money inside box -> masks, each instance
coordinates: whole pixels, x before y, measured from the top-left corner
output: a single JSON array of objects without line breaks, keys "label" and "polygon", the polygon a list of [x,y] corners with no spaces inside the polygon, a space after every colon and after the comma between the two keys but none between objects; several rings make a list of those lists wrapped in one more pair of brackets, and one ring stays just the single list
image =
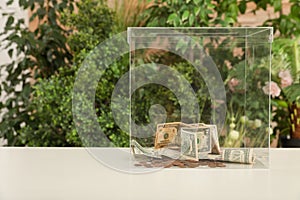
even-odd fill
[{"label": "money inside box", "polygon": [[[155,136],[155,141],[154,148],[143,148],[136,140],[132,140],[131,142],[132,151],[138,160],[140,157],[141,161],[137,166],[142,166],[143,163],[147,167],[171,167],[170,163],[175,165],[173,166],[188,167],[195,167],[205,164],[212,166],[215,164],[215,167],[225,167],[225,164],[220,162],[232,162],[248,164],[253,164],[255,157],[253,153],[253,149],[248,148],[238,149],[225,149],[221,152],[216,125],[196,124],[187,124],[179,122],[174,122],[172,123],[158,124]],[[150,164],[155,158],[153,166]],[[205,162],[199,162],[199,160],[205,160]],[[161,164],[159,162],[161,158]],[[210,164],[209,161],[213,161]]]},{"label": "money inside box", "polygon": [[269,151],[270,123],[270,101],[265,89],[270,81],[270,73],[272,33],[272,28],[218,28],[128,28],[128,41],[130,48],[130,69],[128,77],[129,81],[130,111],[130,121],[128,125],[130,133],[130,144],[136,167],[212,167],[245,168],[268,168]]}]

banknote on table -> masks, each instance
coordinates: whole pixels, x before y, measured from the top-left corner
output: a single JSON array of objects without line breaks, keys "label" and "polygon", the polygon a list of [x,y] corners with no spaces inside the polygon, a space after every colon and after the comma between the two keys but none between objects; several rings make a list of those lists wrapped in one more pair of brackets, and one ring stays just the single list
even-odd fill
[{"label": "banknote on table", "polygon": [[211,139],[210,128],[202,126],[200,127],[186,128],[182,128],[181,131],[188,132],[196,133],[197,140],[197,149],[199,154],[206,154],[211,152]]},{"label": "banknote on table", "polygon": [[222,160],[228,162],[242,163],[247,164],[253,164],[255,160],[255,155],[253,152],[253,148],[232,148],[228,149],[223,149],[222,154]]},{"label": "banknote on table", "polygon": [[[180,148],[181,142],[181,133],[180,133],[182,128],[209,128],[210,144],[210,150],[206,151],[204,147],[200,152],[211,153],[220,155],[221,153],[218,135],[217,126],[212,124],[196,123],[192,124],[188,124],[180,122],[174,122],[172,123],[167,123],[159,124],[157,125],[157,129],[155,137],[155,143],[154,145],[156,149],[162,148],[167,146],[170,147],[175,146],[179,146]],[[197,137],[202,137],[202,141],[198,146],[200,145],[204,145],[204,139],[205,135],[201,134]],[[175,127],[176,131],[173,130],[175,129],[169,129]]]},{"label": "banknote on table", "polygon": [[212,140],[212,148],[211,153],[216,154],[221,154],[221,151],[219,141],[219,137],[217,127],[216,125],[215,125],[210,124],[205,126],[208,126],[210,128]]},{"label": "banknote on table", "polygon": [[147,148],[143,147],[135,140],[131,140],[131,146],[132,152],[134,156],[137,154],[141,154],[147,156],[147,157],[158,158],[162,158],[157,151],[154,151],[152,147],[152,150],[151,148]]},{"label": "banknote on table", "polygon": [[175,144],[175,142],[177,135],[177,129],[174,127],[159,127],[156,132],[155,143],[155,147],[156,149],[160,148],[165,147],[171,144]]},{"label": "banknote on table", "polygon": [[164,156],[174,160],[180,159],[181,155],[181,154],[179,149],[175,149],[163,148],[157,149],[142,147],[143,146],[136,141],[135,139],[131,140],[131,144],[132,152],[134,156],[141,155],[151,158],[162,159],[163,157]]},{"label": "banknote on table", "polygon": [[212,141],[211,147],[211,151],[210,153],[216,154],[220,155],[221,153],[220,145],[219,142],[219,138],[217,128],[217,126],[212,124],[197,123],[195,124],[190,124],[190,126],[197,127],[206,127],[210,128],[211,141]]},{"label": "banknote on table", "polygon": [[183,159],[187,159],[196,161],[200,160],[199,159],[197,144],[197,133],[195,132],[191,132],[183,130],[181,130],[181,154]]},{"label": "banknote on table", "polygon": [[[180,141],[180,128],[188,126],[187,124],[180,122],[174,122],[170,123],[166,123],[158,124],[155,136],[155,143],[154,145],[156,149],[161,148],[168,146],[180,146],[181,142]],[[166,140],[165,137],[168,137]],[[167,136],[166,134],[167,132]]]},{"label": "banknote on table", "polygon": [[211,136],[210,129],[205,127],[201,128],[197,128],[197,146],[199,154],[203,154],[204,153],[206,154],[211,152]]}]

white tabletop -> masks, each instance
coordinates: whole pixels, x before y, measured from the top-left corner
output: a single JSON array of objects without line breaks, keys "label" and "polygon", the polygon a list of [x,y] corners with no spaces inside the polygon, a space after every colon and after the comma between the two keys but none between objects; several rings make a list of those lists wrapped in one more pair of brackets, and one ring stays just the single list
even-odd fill
[{"label": "white tabletop", "polygon": [[[168,200],[185,199],[216,199],[220,200],[225,199],[253,200],[266,199],[275,200],[279,199],[294,200],[300,200],[300,149],[272,149],[270,152],[270,167],[268,170],[244,169],[165,169],[150,173],[134,174],[130,174],[117,171],[99,162],[84,148],[0,148],[0,200],[67,200],[87,199],[92,200],[96,199],[107,200],[131,200],[164,199]],[[113,157],[112,160],[121,160],[120,163],[125,161],[119,158]],[[109,151],[121,151],[116,149],[112,149]]]}]

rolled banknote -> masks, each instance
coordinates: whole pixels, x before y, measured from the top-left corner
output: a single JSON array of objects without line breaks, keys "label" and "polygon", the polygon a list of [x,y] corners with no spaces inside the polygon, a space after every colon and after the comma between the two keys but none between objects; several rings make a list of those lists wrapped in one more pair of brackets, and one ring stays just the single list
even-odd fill
[{"label": "rolled banknote", "polygon": [[222,153],[222,157],[221,160],[228,162],[242,163],[249,164],[253,164],[255,160],[255,156],[252,148],[232,148],[228,149],[223,149]]}]

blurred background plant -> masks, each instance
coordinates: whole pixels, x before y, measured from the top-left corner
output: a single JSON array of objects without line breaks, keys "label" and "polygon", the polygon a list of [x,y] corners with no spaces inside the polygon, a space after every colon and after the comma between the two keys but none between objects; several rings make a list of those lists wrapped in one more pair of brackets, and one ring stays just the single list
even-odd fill
[{"label": "blurred background plant", "polygon": [[[248,12],[255,13],[261,9],[265,10],[269,7],[273,7],[277,17],[266,21],[264,25],[275,27],[275,33],[280,39],[275,39],[274,46],[272,80],[282,91],[272,99],[273,112],[272,127],[274,131],[270,138],[275,139],[278,134],[290,134],[293,129],[292,123],[298,123],[299,110],[295,114],[292,105],[299,105],[299,42],[297,43],[300,32],[300,2],[296,0],[290,0],[291,12],[285,15],[282,11],[282,2],[271,0],[260,1],[254,0],[173,0],[135,0],[111,1],[81,0],[76,3],[72,0],[41,0],[37,2],[30,0],[23,0],[18,2],[20,7],[31,11],[30,21],[39,20],[38,24],[33,30],[26,27],[23,19],[17,19],[8,13],[5,30],[2,34],[7,36],[3,39],[9,43],[4,43],[10,57],[18,56],[17,60],[12,59],[11,63],[1,66],[6,69],[9,74],[5,81],[1,83],[1,94],[5,92],[6,100],[0,103],[0,108],[3,115],[0,125],[0,138],[6,139],[9,146],[81,146],[82,142],[79,138],[72,120],[71,105],[71,96],[74,78],[81,63],[91,50],[108,37],[120,31],[124,31],[130,26],[196,27],[211,26],[239,26],[238,16]],[[245,84],[241,78],[243,71],[241,62],[245,54],[236,55],[229,49],[216,48],[215,44],[211,43],[204,46],[210,54],[222,56],[214,58],[224,80],[228,97],[236,96],[228,103],[227,128],[225,133],[221,133],[222,142],[231,146],[265,146],[267,141],[265,128],[267,111],[247,113],[241,112],[238,108],[245,102],[240,93]],[[125,56],[106,71],[98,86],[96,94],[96,109],[99,123],[110,140],[118,146],[128,146],[129,140],[127,133],[119,129],[115,123],[110,108],[110,98],[115,84],[124,73],[128,71],[130,61]],[[248,77],[252,87],[251,92],[258,88],[257,92],[247,96],[248,106],[252,107],[250,111],[265,106],[266,98],[264,89],[267,79],[267,66],[263,57],[251,69],[256,76]],[[171,65],[181,71],[190,82],[200,87],[202,82],[197,83],[191,77],[193,70],[179,59]],[[165,55],[161,54],[156,60],[166,62],[171,55]],[[288,83],[289,72],[293,80],[290,86],[282,87],[281,82]],[[233,70],[228,69],[228,63],[223,63],[222,55],[227,57]],[[210,109],[210,99],[206,98],[203,107]],[[174,104],[174,108],[178,107],[176,99],[166,99]],[[225,40],[216,45],[221,46],[230,42]],[[146,94],[145,98],[151,98],[151,92]],[[7,5],[13,4],[14,0],[8,0]],[[144,102],[143,109],[147,109],[148,104]],[[261,106],[253,102],[260,100]],[[167,93],[164,89],[160,89],[162,94]],[[251,117],[244,120],[246,114]],[[199,95],[200,100],[205,98]],[[256,5],[250,8],[250,4]],[[248,138],[254,138],[251,142]],[[294,124],[295,133],[297,128]]]},{"label": "blurred background plant", "polygon": [[117,29],[118,32],[125,31],[127,30],[127,27],[140,27],[145,26],[146,22],[145,19],[141,18],[141,15],[151,6],[152,6],[153,2],[148,0],[111,0],[109,4],[115,12],[116,14],[116,20],[115,22]]},{"label": "blurred background plant", "polygon": [[300,81],[299,77],[300,73],[300,38],[298,37],[293,39],[280,38],[275,41],[273,47],[273,58],[272,60],[273,64],[272,75],[272,79],[270,91],[268,89],[264,92],[272,94],[272,114],[273,118],[272,120],[274,131],[274,135],[271,137],[278,140],[279,134],[284,135],[288,138],[300,139],[300,117],[299,113],[300,107]]},{"label": "blurred background plant", "polygon": [[[271,136],[270,135],[271,146],[276,147],[281,145],[279,138],[283,136],[289,138],[299,138],[299,128],[300,124],[299,113],[299,104],[300,92],[299,75],[300,71],[299,64],[299,37],[294,39],[282,38],[275,39],[273,46],[271,82],[268,79],[268,72],[269,68],[268,59],[261,58],[255,66],[249,69],[251,74],[255,74],[255,76],[249,77],[246,82],[243,82],[244,78],[245,68],[241,65],[234,66],[230,71],[226,82],[230,91],[234,93],[233,97],[230,102],[229,113],[234,113],[239,107],[243,107],[244,103],[242,92],[247,82],[248,88],[251,93],[247,95],[246,102],[248,102],[247,109],[247,116],[251,116],[255,121],[260,120],[264,124],[268,124],[268,110],[263,109],[259,112],[251,112],[251,110],[256,111],[258,107],[267,108],[266,95],[271,95],[271,123],[269,128]],[[244,146],[249,142],[249,138],[253,138],[259,142],[256,144],[263,144],[262,141],[266,141],[265,136],[261,141],[260,137],[253,137],[258,132],[264,132],[264,130],[255,130],[255,132],[251,131],[252,124],[252,120],[247,120],[249,127],[246,134],[243,130],[245,124],[241,125],[237,123],[234,130],[239,130],[235,134],[239,133],[242,137],[235,138],[235,144],[239,145],[241,142]],[[235,113],[237,114],[229,114],[227,121],[228,125],[236,121],[238,122],[242,114]],[[233,143],[231,137],[227,137],[225,142]],[[235,109],[230,109],[232,105],[236,105]],[[228,131],[229,132],[234,128],[230,127]],[[268,130],[268,126],[262,129]],[[255,88],[251,89],[251,85]],[[248,137],[250,133],[252,137]]]},{"label": "blurred background plant", "polygon": [[[246,116],[245,115],[241,115],[242,112],[230,112],[229,117],[232,116],[229,120],[229,127],[224,135],[221,134],[221,140],[223,144],[224,147],[257,147],[264,148],[268,146],[269,140],[269,132],[270,130],[264,126],[262,120],[258,119],[250,119]],[[225,136],[227,137],[222,137]]]},{"label": "blurred background plant", "polygon": [[[250,58],[243,60],[238,63],[231,66],[227,71],[227,76],[224,82],[227,93],[227,115],[226,122],[227,126],[221,135],[221,143],[224,142],[224,146],[234,146],[236,147],[241,146],[264,147],[268,147],[269,141],[269,101],[262,88],[265,82],[269,81],[269,71],[270,65],[268,55],[269,53],[255,57],[254,61]],[[253,48],[244,48],[243,51],[247,51]],[[263,47],[261,46],[259,51],[263,52]]]},{"label": "blurred background plant", "polygon": [[[47,134],[55,136],[60,135],[62,144],[56,144],[60,146],[81,146],[82,142],[78,135],[74,125],[72,111],[72,94],[76,73],[86,56],[100,43],[106,39],[116,31],[115,21],[116,19],[115,13],[109,8],[105,1],[82,0],[76,4],[78,11],[76,12],[67,9],[62,12],[62,20],[69,31],[74,33],[68,38],[67,43],[71,51],[74,56],[72,65],[70,69],[61,68],[60,73],[54,75],[49,79],[40,80],[37,85],[37,89],[34,94],[32,108],[36,111],[32,117],[35,122],[37,118],[42,118],[37,115],[47,115],[48,120],[44,120],[37,123],[38,127],[34,127],[30,129],[21,129],[22,136],[27,138],[25,144],[35,146],[40,144],[32,142],[31,135],[45,135]],[[110,108],[110,99],[114,86],[118,80],[128,69],[128,59],[124,58],[119,61],[117,65],[113,65],[107,70],[101,78],[96,93],[96,98],[95,107],[98,117],[98,121],[103,131],[112,142],[118,146],[128,146],[129,142],[128,136],[116,126]],[[85,145],[95,145],[86,142]],[[61,114],[61,118],[56,117]],[[48,110],[53,107],[56,109]]]},{"label": "blurred background plant", "polygon": [[[5,68],[8,73],[8,75],[0,85],[0,90],[6,97],[5,101],[0,103],[1,114],[3,113],[0,125],[0,137],[5,138],[8,146],[21,146],[26,145],[20,137],[20,131],[24,126],[33,127],[44,126],[37,121],[30,120],[33,111],[29,107],[31,103],[34,90],[34,85],[37,79],[47,79],[52,75],[57,73],[60,67],[70,68],[73,56],[67,45],[67,38],[70,34],[63,27],[61,22],[60,13],[65,9],[74,10],[74,5],[72,0],[66,0],[58,1],[54,0],[38,1],[25,0],[19,1],[19,5],[22,9],[31,11],[30,22],[36,20],[39,25],[30,29],[26,25],[24,19],[15,17],[12,13],[3,13],[3,15],[8,17],[6,22],[4,31],[0,34],[5,36],[1,46],[8,50],[9,57],[11,58],[11,62],[0,67]],[[6,2],[9,7],[14,1],[10,0]],[[50,141],[44,143],[52,144]]]}]

